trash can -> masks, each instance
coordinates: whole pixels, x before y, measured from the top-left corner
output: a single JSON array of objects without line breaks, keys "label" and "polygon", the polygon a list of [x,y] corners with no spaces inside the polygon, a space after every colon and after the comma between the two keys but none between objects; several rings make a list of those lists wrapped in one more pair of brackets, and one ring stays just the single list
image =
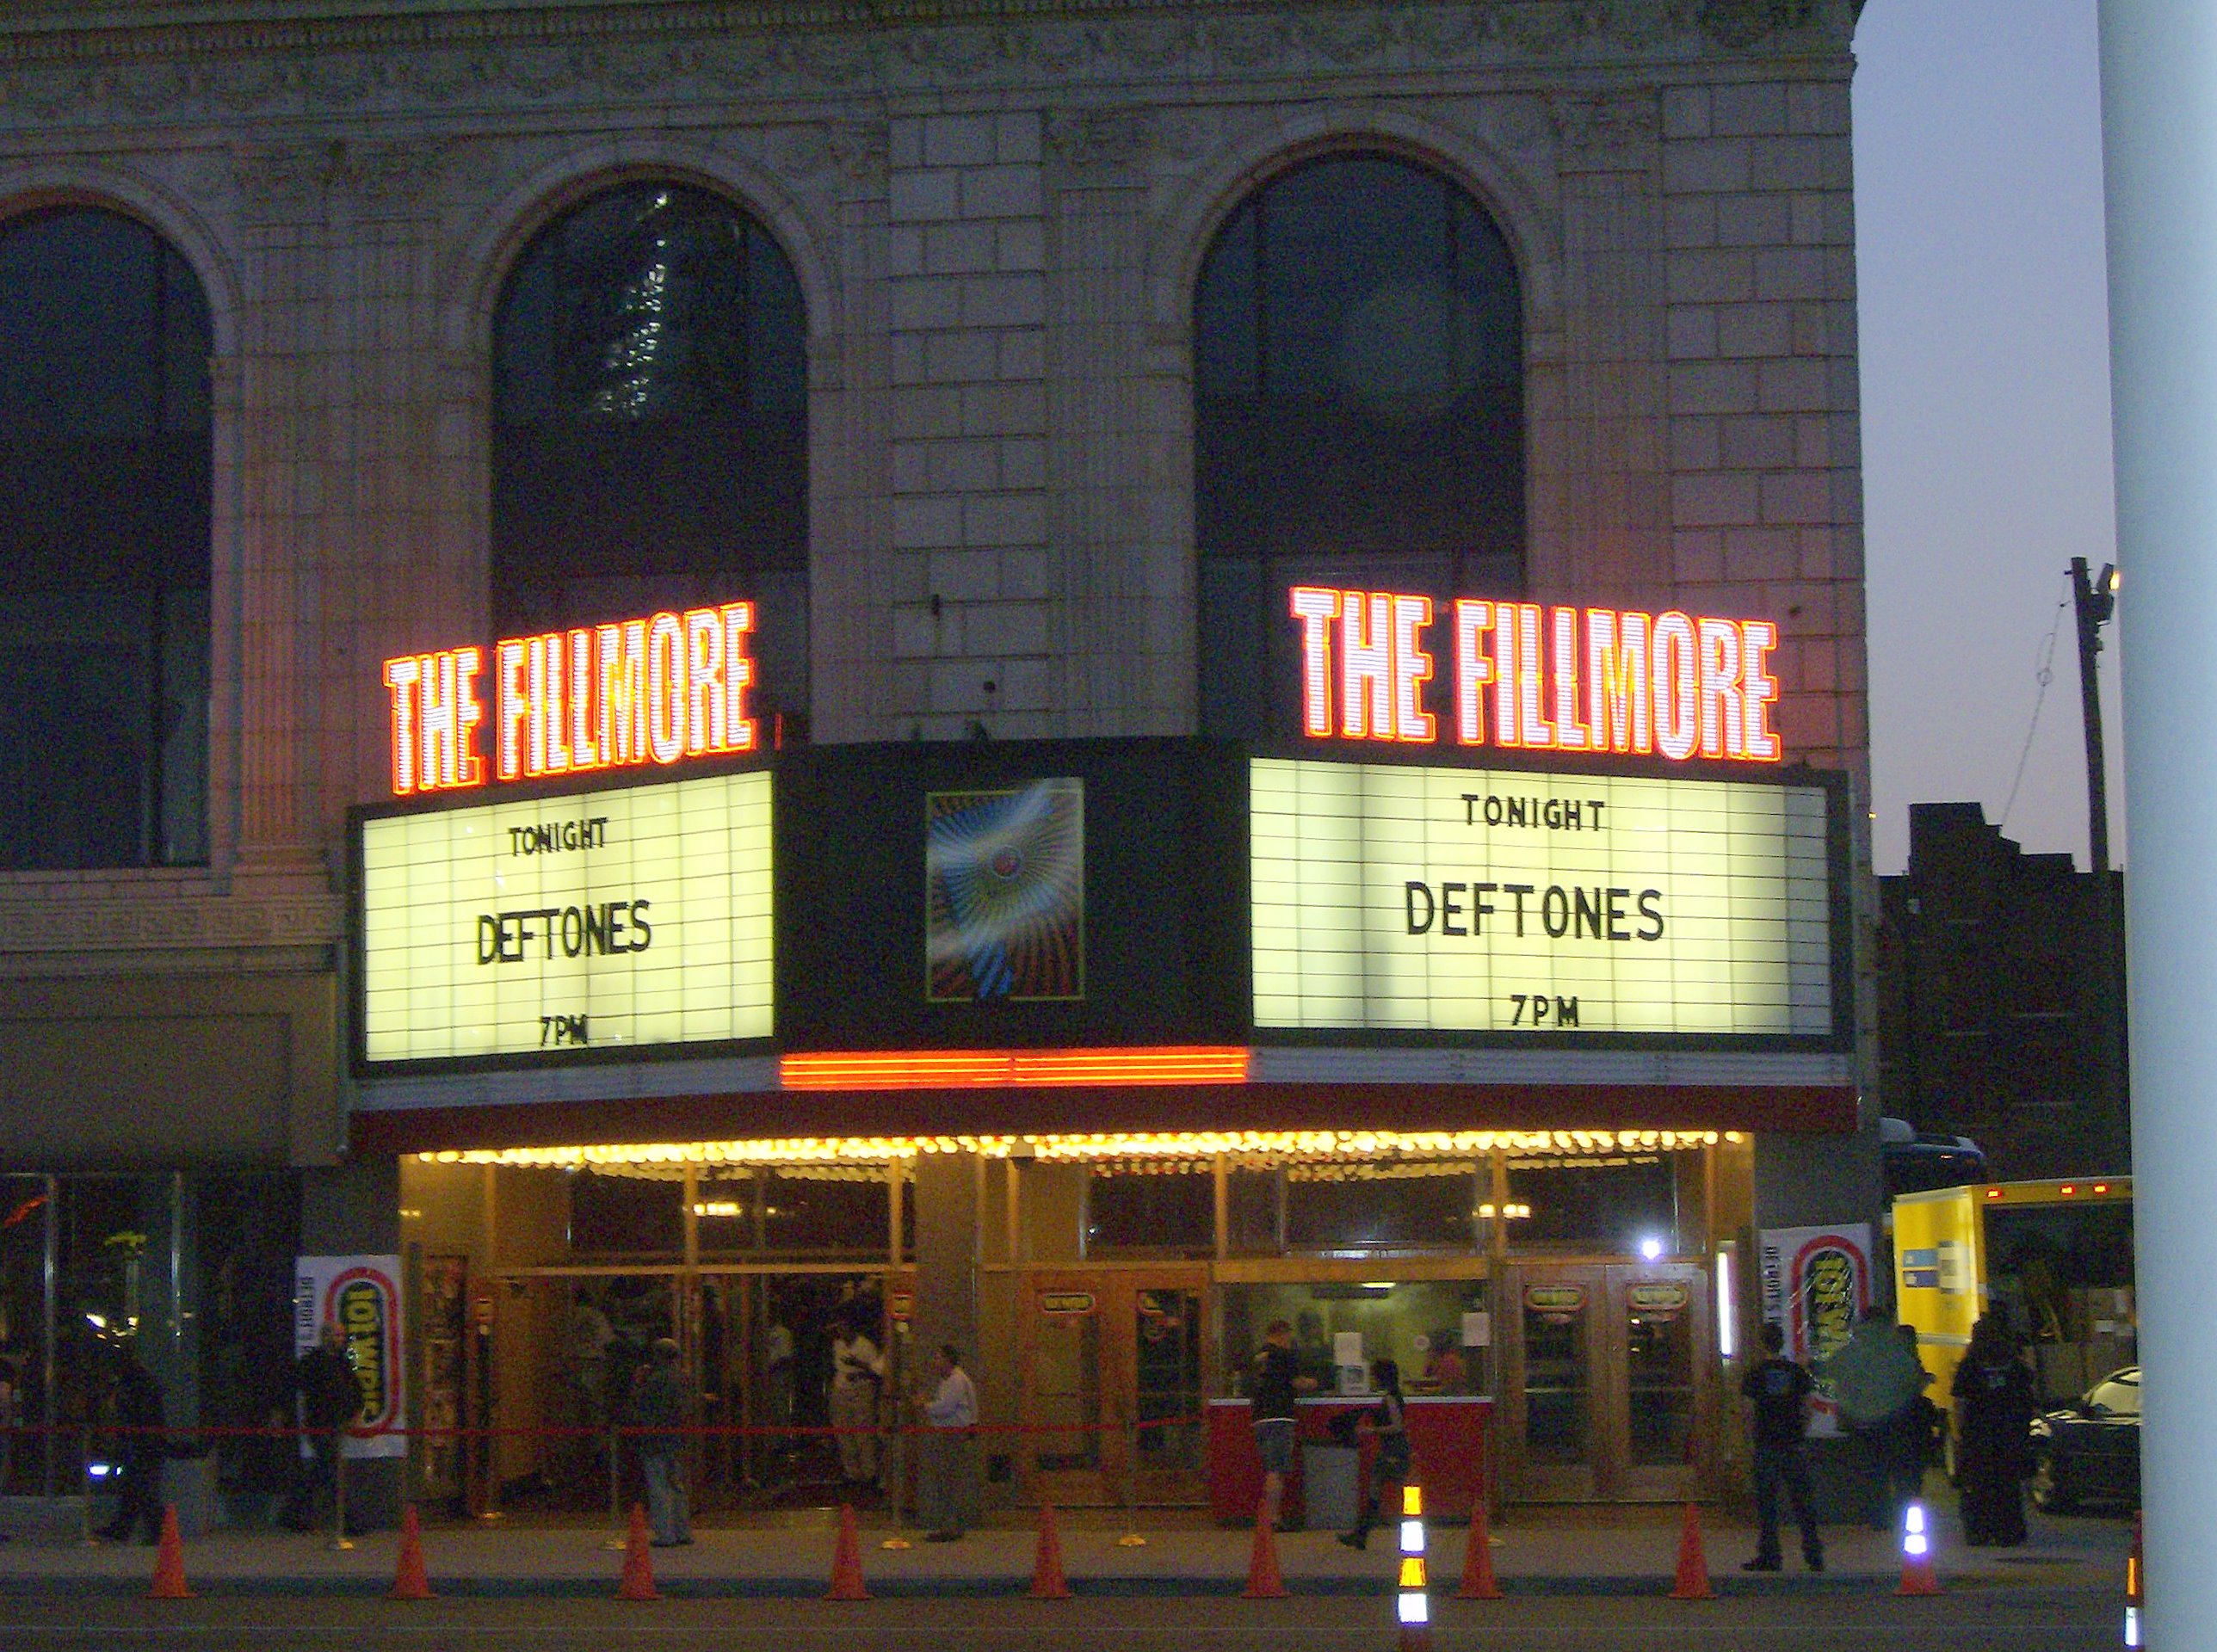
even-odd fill
[{"label": "trash can", "polygon": [[1360,1505],[1360,1452],[1356,1447],[1320,1442],[1302,1447],[1303,1499],[1306,1527],[1312,1530],[1349,1530],[1355,1525]]}]

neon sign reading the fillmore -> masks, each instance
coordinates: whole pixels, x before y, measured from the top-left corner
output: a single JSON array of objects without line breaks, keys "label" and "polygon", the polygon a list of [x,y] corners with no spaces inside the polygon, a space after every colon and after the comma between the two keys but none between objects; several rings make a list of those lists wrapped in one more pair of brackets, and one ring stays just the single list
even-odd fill
[{"label": "neon sign reading the fillmore", "polygon": [[1451,712],[1444,718],[1427,708],[1427,687],[1440,673],[1434,644],[1435,605],[1428,596],[1299,585],[1290,590],[1290,614],[1300,626],[1304,731],[1312,737],[1436,743],[1443,720],[1458,744],[1756,762],[1779,762],[1783,749],[1769,721],[1780,689],[1768,662],[1779,634],[1771,622],[1471,599],[1455,600],[1446,617]]},{"label": "neon sign reading the fillmore", "polygon": [[[390,695],[392,795],[475,787],[491,779],[507,781],[750,751],[757,747],[756,723],[747,713],[747,693],[756,677],[748,644],[755,618],[751,603],[736,602],[498,641],[492,650],[491,716],[480,685],[487,660],[475,645],[386,660],[382,678]],[[491,773],[479,749],[479,729],[491,721]]]}]

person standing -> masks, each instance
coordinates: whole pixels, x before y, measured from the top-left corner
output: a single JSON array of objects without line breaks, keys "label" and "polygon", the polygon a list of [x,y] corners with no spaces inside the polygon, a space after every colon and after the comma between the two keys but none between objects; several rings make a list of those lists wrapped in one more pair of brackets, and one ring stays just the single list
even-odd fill
[{"label": "person standing", "polygon": [[162,1518],[166,1415],[163,1393],[158,1383],[127,1345],[120,1347],[114,1396],[114,1421],[120,1433],[121,1487],[116,1514],[99,1534],[112,1543],[128,1542],[134,1527],[143,1527],[145,1544],[157,1541]]},{"label": "person standing", "polygon": [[1765,1322],[1759,1331],[1765,1357],[1744,1375],[1740,1392],[1751,1402],[1754,1492],[1758,1521],[1758,1553],[1743,1566],[1748,1571],[1781,1571],[1782,1564],[1779,1528],[1779,1489],[1782,1483],[1800,1528],[1805,1564],[1811,1573],[1824,1570],[1823,1546],[1813,1506],[1810,1476],[1803,1447],[1813,1381],[1806,1367],[1783,1356],[1784,1334],[1776,1322]]},{"label": "person standing", "polygon": [[1365,1498],[1355,1529],[1340,1536],[1339,1542],[1356,1550],[1366,1549],[1368,1531],[1376,1524],[1386,1486],[1404,1483],[1411,1468],[1411,1446],[1405,1426],[1405,1406],[1398,1364],[1389,1358],[1373,1360],[1369,1371],[1372,1384],[1379,1392],[1378,1403],[1362,1418],[1370,1427],[1375,1445]]},{"label": "person standing", "polygon": [[975,1476],[970,1459],[971,1431],[979,1421],[975,1385],[961,1366],[959,1348],[950,1341],[941,1346],[934,1359],[935,1392],[928,1398],[919,1392],[916,1399],[923,1410],[928,1433],[924,1435],[918,1511],[929,1542],[956,1541],[964,1536]]},{"label": "person standing", "polygon": [[1874,1532],[1899,1528],[1902,1515],[1902,1488],[1911,1476],[1905,1463],[1913,1451],[1914,1402],[1927,1379],[1919,1361],[1905,1347],[1891,1312],[1875,1305],[1868,1310],[1848,1342],[1824,1363],[1821,1374],[1831,1383],[1843,1425],[1862,1446],[1869,1486],[1869,1526]]},{"label": "person standing", "polygon": [[1975,1322],[1967,1351],[1957,1368],[1951,1390],[1957,1422],[1957,1466],[1965,1538],[1969,1545],[2012,1547],[2022,1544],[2027,1537],[2022,1482],[2032,1469],[2029,1429],[2036,1408],[2030,1373],[2017,1355],[2016,1341],[2001,1322],[1988,1315]]},{"label": "person standing", "polygon": [[0,1353],[0,1496],[7,1495],[11,1473],[15,1431],[22,1421],[21,1380],[14,1357]]},{"label": "person standing", "polygon": [[842,1476],[849,1485],[868,1485],[876,1479],[878,1398],[884,1370],[883,1357],[862,1321],[862,1310],[850,1307],[846,1322],[836,1330],[832,1347],[833,1369],[828,1400],[831,1421],[835,1430]]},{"label": "person standing", "polygon": [[648,1359],[635,1377],[631,1407],[633,1421],[642,1430],[638,1445],[655,1547],[690,1545],[689,1497],[685,1472],[682,1430],[691,1421],[693,1396],[680,1365],[678,1344],[665,1335],[651,1344]]},{"label": "person standing", "polygon": [[1297,1395],[1316,1390],[1318,1379],[1300,1372],[1290,1322],[1280,1317],[1265,1328],[1263,1344],[1254,1358],[1251,1384],[1252,1425],[1263,1476],[1263,1519],[1279,1530],[1285,1474],[1292,1469],[1297,1427]]},{"label": "person standing", "polygon": [[306,1471],[297,1483],[282,1522],[294,1531],[312,1531],[322,1520],[324,1498],[336,1499],[337,1469],[346,1426],[356,1420],[362,1405],[361,1388],[351,1362],[344,1331],[334,1319],[324,1320],[317,1344],[297,1359],[292,1379],[309,1452]]}]

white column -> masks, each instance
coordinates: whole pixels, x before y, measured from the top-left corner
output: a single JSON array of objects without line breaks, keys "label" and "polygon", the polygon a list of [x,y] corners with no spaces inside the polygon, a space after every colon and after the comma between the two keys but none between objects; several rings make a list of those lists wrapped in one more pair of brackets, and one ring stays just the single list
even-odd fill
[{"label": "white column", "polygon": [[2208,1538],[2217,1521],[2217,1319],[2208,1301],[2217,1158],[2217,8],[2208,0],[2101,0],[2101,21],[2124,675],[2129,999],[2141,1353],[2146,1380],[2141,1458],[2147,1525],[2148,1643],[2171,1652],[2217,1649],[2217,1572],[2208,1566]]}]

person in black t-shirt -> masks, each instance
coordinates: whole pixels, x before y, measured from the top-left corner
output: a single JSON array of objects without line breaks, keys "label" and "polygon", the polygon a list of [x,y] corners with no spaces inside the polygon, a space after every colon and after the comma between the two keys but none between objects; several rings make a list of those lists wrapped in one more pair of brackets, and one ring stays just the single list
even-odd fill
[{"label": "person in black t-shirt", "polygon": [[1275,1526],[1279,1522],[1285,1474],[1292,1468],[1296,1431],[1296,1395],[1316,1389],[1316,1379],[1299,1373],[1291,1324],[1281,1318],[1266,1327],[1263,1344],[1255,1355],[1250,1391],[1256,1441],[1263,1474],[1263,1518]]},{"label": "person in black t-shirt", "polygon": [[1752,1404],[1754,1492],[1759,1526],[1757,1555],[1743,1567],[1750,1571],[1779,1571],[1782,1565],[1779,1532],[1778,1489],[1783,1482],[1800,1531],[1805,1563],[1812,1573],[1824,1570],[1822,1544],[1813,1510],[1809,1472],[1802,1447],[1813,1382],[1806,1368],[1782,1356],[1783,1333],[1776,1322],[1764,1322],[1760,1335],[1766,1357],[1745,1374],[1740,1391]]}]

